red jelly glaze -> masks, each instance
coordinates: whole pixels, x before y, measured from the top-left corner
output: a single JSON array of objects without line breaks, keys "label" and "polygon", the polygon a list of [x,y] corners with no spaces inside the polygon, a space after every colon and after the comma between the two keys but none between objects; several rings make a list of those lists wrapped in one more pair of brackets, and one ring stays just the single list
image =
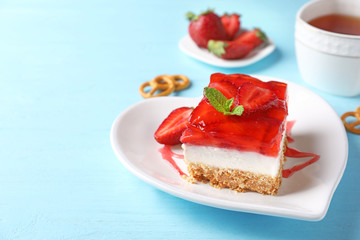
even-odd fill
[{"label": "red jelly glaze", "polygon": [[[240,116],[235,116],[225,115],[215,110],[205,97],[201,101],[191,114],[188,128],[182,133],[181,142],[196,145],[203,145],[224,148],[230,148],[245,151],[258,152],[264,155],[271,156],[276,156],[280,150],[282,136],[285,126],[285,120],[287,116],[286,93],[287,84],[278,82],[263,82],[250,76],[241,74],[232,74],[228,75],[217,73],[211,76],[209,87],[214,87],[224,94],[228,98],[233,96],[236,100],[236,95],[229,96],[229,93],[238,93],[243,83],[250,82],[259,87],[271,90],[278,97],[271,103],[271,107],[262,109],[254,112],[245,112]],[[241,105],[241,101],[237,104]]]},{"label": "red jelly glaze", "polygon": [[171,149],[172,145],[164,145],[163,147],[159,149],[159,151],[161,154],[163,159],[170,163],[180,175],[181,176],[187,176],[180,168],[176,163],[174,160],[174,157],[181,158],[179,159],[184,159],[184,155],[174,153]]},{"label": "red jelly glaze", "polygon": [[215,82],[222,81],[225,79],[229,81],[239,87],[244,83],[246,82],[250,82],[259,86],[273,91],[277,96],[280,100],[286,100],[287,96],[287,93],[286,88],[287,84],[275,81],[263,82],[260,80],[245,74],[231,74],[227,75],[222,73],[215,73],[211,75],[210,80],[210,84]]},{"label": "red jelly glaze", "polygon": [[[277,101],[271,104],[271,108],[249,114],[244,114],[240,117],[236,116],[230,116],[220,113],[213,108],[205,97],[201,101],[191,114],[188,127],[184,132],[181,138],[181,143],[186,143],[236,149],[243,151],[251,151],[270,156],[277,156],[279,151],[286,119],[287,115],[287,95],[286,84],[274,81],[264,82],[250,76],[241,74],[232,74],[228,75],[217,73],[211,76],[209,87],[215,88],[222,92],[227,98],[234,97],[234,93],[240,88],[243,83],[248,82],[252,83],[262,88],[271,90],[277,97]],[[297,158],[312,157],[307,162],[297,165],[289,169],[284,169],[282,174],[284,178],[288,178],[296,172],[319,160],[320,156],[312,153],[302,152],[293,148],[286,147],[285,157]],[[183,158],[183,155],[172,153],[170,145],[166,145],[158,151],[160,151],[164,159],[168,161],[179,173],[182,176],[186,176],[177,165],[173,157]],[[295,142],[291,135],[291,131],[296,121],[288,121],[286,132],[288,143]]]}]

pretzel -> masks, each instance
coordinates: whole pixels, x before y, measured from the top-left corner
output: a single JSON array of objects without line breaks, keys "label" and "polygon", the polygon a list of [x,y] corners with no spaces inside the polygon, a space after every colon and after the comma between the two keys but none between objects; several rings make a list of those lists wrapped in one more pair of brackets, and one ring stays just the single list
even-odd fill
[{"label": "pretzel", "polygon": [[[190,80],[184,75],[159,75],[150,81],[143,83],[140,87],[140,94],[145,98],[155,97],[160,96],[167,96],[169,95],[173,92],[182,90],[186,88],[190,85]],[[145,91],[145,88],[148,87],[149,85],[152,89],[148,92]],[[156,94],[154,93],[157,91],[161,91],[160,93]]]},{"label": "pretzel", "polygon": [[[341,118],[345,127],[348,131],[356,134],[360,134],[360,128],[357,128],[358,126],[360,127],[360,106],[354,111],[356,112],[347,112],[342,115]],[[352,122],[348,122],[346,119],[349,117],[355,117],[356,119],[356,121]]]},{"label": "pretzel", "polygon": [[190,84],[190,80],[184,75],[174,75],[172,76],[175,80],[175,91],[179,91],[184,89],[188,87]]},{"label": "pretzel", "polygon": [[[167,77],[163,77],[162,80],[166,85],[167,83],[167,89],[162,88],[159,88],[159,84],[156,83],[156,81],[152,82],[150,81],[143,83],[140,87],[140,94],[145,98],[155,97],[162,96],[167,96],[171,94],[171,93],[175,91],[175,83],[172,78]],[[148,92],[145,91],[145,88],[149,86],[151,86],[151,90]],[[157,90],[162,91],[161,93],[155,94]]]}]

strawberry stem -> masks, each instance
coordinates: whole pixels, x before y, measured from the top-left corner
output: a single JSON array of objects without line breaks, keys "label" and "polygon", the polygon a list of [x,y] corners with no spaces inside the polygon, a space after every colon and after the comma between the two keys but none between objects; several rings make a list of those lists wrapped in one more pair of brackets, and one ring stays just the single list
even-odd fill
[{"label": "strawberry stem", "polygon": [[217,56],[220,57],[224,54],[226,53],[225,48],[228,44],[225,42],[221,41],[209,40],[207,46],[208,50]]},{"label": "strawberry stem", "polygon": [[267,36],[266,35],[261,29],[257,28],[254,30],[256,30],[255,35],[256,33],[256,36],[264,42],[267,42],[268,40]]},{"label": "strawberry stem", "polygon": [[193,12],[187,12],[186,14],[186,18],[191,21],[196,20],[198,18],[197,14],[196,16]]},{"label": "strawberry stem", "polygon": [[192,12],[187,12],[186,14],[186,18],[191,21],[196,21],[201,15],[205,15],[214,11],[213,9],[209,9],[207,10],[202,12],[198,15],[197,15]]},{"label": "strawberry stem", "polygon": [[210,9],[208,9],[205,11],[200,13],[200,15],[205,15],[209,13],[214,12],[214,9],[208,8]]}]

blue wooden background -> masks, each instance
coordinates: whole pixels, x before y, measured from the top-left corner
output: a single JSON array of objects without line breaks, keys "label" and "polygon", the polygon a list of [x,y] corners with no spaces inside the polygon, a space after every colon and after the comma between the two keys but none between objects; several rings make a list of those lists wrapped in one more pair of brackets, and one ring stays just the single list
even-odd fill
[{"label": "blue wooden background", "polygon": [[[164,193],[138,179],[122,166],[111,149],[109,135],[112,122],[119,113],[142,99],[138,93],[140,84],[160,74],[186,74],[192,81],[192,87],[177,94],[187,97],[197,97],[213,72],[255,74],[273,76],[297,83],[309,88],[323,97],[332,105],[338,114],[353,110],[360,105],[360,97],[346,98],[329,95],[307,86],[302,80],[297,67],[294,46],[294,27],[296,11],[307,1],[258,0],[254,1],[198,1],[122,0],[118,1],[104,0],[77,1],[69,0],[1,0],[0,5],[0,240],[57,239],[231,239],[360,239],[360,187],[360,136],[349,134],[349,158],[347,168],[332,200],[327,216],[320,222],[311,222],[222,210],[189,202]],[[235,69],[218,68],[193,60],[178,49],[178,42],[187,32],[188,23],[184,15],[189,10],[199,12],[210,7],[219,12],[238,12],[242,14],[243,27],[261,27],[275,42],[277,49],[270,56],[251,66]]]}]

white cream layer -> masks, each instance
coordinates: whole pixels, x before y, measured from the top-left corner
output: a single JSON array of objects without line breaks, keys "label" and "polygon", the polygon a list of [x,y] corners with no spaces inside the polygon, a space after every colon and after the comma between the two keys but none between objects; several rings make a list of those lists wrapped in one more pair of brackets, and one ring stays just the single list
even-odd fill
[{"label": "white cream layer", "polygon": [[285,130],[283,134],[283,139],[281,144],[279,153],[277,157],[271,157],[267,156],[254,152],[238,151],[238,150],[206,146],[202,146],[187,144],[183,144],[182,147],[184,151],[184,156],[185,160],[192,163],[203,164],[219,168],[224,168],[237,169],[243,171],[247,171],[260,174],[267,175],[272,177],[276,177],[279,171],[283,148],[285,143],[284,142]]}]

